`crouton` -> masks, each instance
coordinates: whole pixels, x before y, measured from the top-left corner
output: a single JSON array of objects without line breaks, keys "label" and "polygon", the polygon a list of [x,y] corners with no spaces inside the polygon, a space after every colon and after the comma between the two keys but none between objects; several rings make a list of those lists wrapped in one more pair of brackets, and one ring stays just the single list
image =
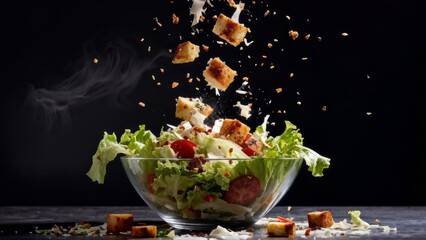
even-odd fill
[{"label": "crouton", "polygon": [[216,57],[210,60],[209,59],[208,65],[204,71],[203,70],[203,75],[208,83],[208,85],[212,87],[212,88],[216,88],[222,91],[225,91],[234,80],[234,78],[237,74],[237,72],[233,70],[224,63],[220,58]]},{"label": "crouton", "polygon": [[294,222],[290,221],[291,222],[269,222],[267,228],[267,233],[269,237],[292,237],[296,235],[296,226]]},{"label": "crouton", "polygon": [[326,210],[327,211],[318,211],[310,212],[307,214],[308,220],[308,224],[310,228],[314,228],[329,227],[333,225],[334,223],[334,221],[332,215],[330,211]]},{"label": "crouton", "polygon": [[194,98],[178,97],[176,106],[175,115],[176,117],[187,121],[191,121],[192,116],[198,112],[206,117],[207,117],[213,112],[213,108],[212,108],[208,105],[204,103],[203,103],[201,98]]},{"label": "crouton", "polygon": [[157,234],[157,226],[153,225],[148,225],[146,226],[132,226],[131,231],[131,237],[134,238],[156,238]]},{"label": "crouton", "polygon": [[244,39],[249,29],[242,24],[241,24],[224,15],[225,14],[220,14],[217,19],[212,31],[214,33],[227,42],[233,46],[238,46]]},{"label": "crouton", "polygon": [[121,232],[125,232],[130,231],[133,225],[134,217],[134,215],[129,213],[111,213],[107,215],[107,233],[115,234],[119,234]]},{"label": "crouton", "polygon": [[223,136],[228,139],[240,145],[242,145],[248,133],[250,132],[250,128],[246,125],[238,120],[234,119],[224,119],[224,120],[220,129],[219,135]]},{"label": "crouton", "polygon": [[174,54],[174,56],[172,60],[172,63],[177,64],[187,63],[192,62],[197,58],[199,57],[200,48],[199,46],[194,44],[189,41],[179,44]]}]

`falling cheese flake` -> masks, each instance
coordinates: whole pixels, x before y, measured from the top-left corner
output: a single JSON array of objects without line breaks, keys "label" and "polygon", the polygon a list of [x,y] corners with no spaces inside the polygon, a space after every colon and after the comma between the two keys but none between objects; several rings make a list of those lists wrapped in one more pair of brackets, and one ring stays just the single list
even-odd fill
[{"label": "falling cheese flake", "polygon": [[372,112],[366,112],[366,115],[370,116],[371,114],[372,116]]},{"label": "falling cheese flake", "polygon": [[151,76],[153,80],[157,80],[156,79],[155,75],[153,75]]},{"label": "falling cheese flake", "polygon": [[172,84],[172,88],[176,88],[179,84],[178,82],[173,82]]},{"label": "falling cheese flake", "polygon": [[139,102],[138,105],[142,107],[145,107],[146,106],[144,102]]},{"label": "falling cheese flake", "polygon": [[235,6],[236,9],[231,18],[233,20],[238,23],[239,23],[239,18],[241,13],[244,8],[245,4],[241,2],[239,4]]},{"label": "falling cheese flake", "polygon": [[286,18],[287,20],[291,20],[290,16],[287,15]]},{"label": "falling cheese flake", "polygon": [[248,42],[246,38],[243,39],[243,40],[246,46],[252,45],[251,44],[255,41]]},{"label": "falling cheese flake", "polygon": [[276,92],[279,93],[280,93],[284,90],[281,88],[276,88]]},{"label": "falling cheese flake", "polygon": [[93,63],[97,64],[98,63],[98,59],[96,58],[94,58],[93,61]]},{"label": "falling cheese flake", "polygon": [[322,111],[325,112],[327,111],[327,106],[324,105],[322,108]]},{"label": "falling cheese flake", "polygon": [[162,25],[159,21],[157,17],[155,17],[154,20],[159,27],[162,27]]},{"label": "falling cheese flake", "polygon": [[239,100],[237,103],[238,104],[233,105],[236,107],[239,107],[241,111],[240,110],[240,114],[241,116],[246,118],[247,119],[251,116],[251,112],[250,114],[252,104],[243,105]]},{"label": "falling cheese flake", "polygon": [[192,24],[191,26],[195,26],[200,20],[201,17],[204,12],[205,14],[206,9],[203,8],[206,2],[206,0],[193,0],[193,2],[190,11],[190,15],[193,15],[193,19]]},{"label": "falling cheese flake", "polygon": [[290,73],[290,78],[294,77],[294,73]]},{"label": "falling cheese flake", "polygon": [[349,36],[347,35],[349,34],[345,32],[344,31],[341,35],[345,37]]}]

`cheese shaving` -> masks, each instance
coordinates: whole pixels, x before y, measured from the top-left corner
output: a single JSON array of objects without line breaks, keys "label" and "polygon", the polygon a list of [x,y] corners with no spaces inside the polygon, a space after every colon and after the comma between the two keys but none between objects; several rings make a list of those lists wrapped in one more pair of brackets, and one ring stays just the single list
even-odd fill
[{"label": "cheese shaving", "polygon": [[247,119],[251,116],[251,112],[250,114],[252,104],[243,105],[239,100],[237,103],[238,104],[233,105],[236,107],[239,107],[241,111],[240,110],[240,114],[241,116],[246,118]]},{"label": "cheese shaving", "polygon": [[239,4],[235,6],[236,9],[234,13],[231,18],[234,21],[239,23],[239,18],[241,13],[244,8],[245,4],[241,2]]},{"label": "cheese shaving", "polygon": [[206,2],[206,0],[193,0],[193,2],[190,11],[190,15],[194,15],[193,18],[192,25],[191,25],[192,27],[199,23],[201,16],[205,13],[206,9],[207,8],[203,8]]}]

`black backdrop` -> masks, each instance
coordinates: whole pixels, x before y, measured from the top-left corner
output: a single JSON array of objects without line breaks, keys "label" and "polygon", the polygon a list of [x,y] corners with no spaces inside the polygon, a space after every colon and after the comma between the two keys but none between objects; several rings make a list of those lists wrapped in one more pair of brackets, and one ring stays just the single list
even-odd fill
[{"label": "black backdrop", "polygon": [[[91,165],[91,158],[104,131],[120,134],[125,128],[136,129],[139,124],[145,124],[156,134],[165,123],[177,123],[174,114],[175,99],[179,96],[201,96],[216,109],[214,117],[234,117],[242,119],[232,105],[239,101],[253,104],[253,115],[246,121],[252,128],[258,125],[266,114],[271,114],[271,133],[276,134],[283,130],[283,120],[290,120],[301,129],[305,145],[331,158],[331,166],[322,178],[315,178],[303,167],[293,186],[280,204],[287,205],[422,205],[426,203],[425,124],[425,62],[424,39],[425,25],[421,19],[420,1],[341,1],[337,3],[318,1],[249,1],[239,19],[252,30],[247,36],[249,46],[234,47],[217,43],[219,39],[211,32],[213,16],[222,12],[230,16],[234,12],[224,1],[212,0],[213,7],[206,5],[206,20],[196,26],[198,31],[191,29],[190,1],[102,1],[19,1],[2,10],[2,33],[1,110],[0,205],[144,205],[129,183],[118,160],[109,163],[105,185],[94,184],[85,174]],[[201,74],[208,58],[219,56],[239,73],[237,79],[224,94],[217,96],[206,86]],[[186,40],[210,46],[195,62],[181,65],[171,65],[171,56],[178,43]],[[234,91],[241,87],[242,77],[248,77],[251,96],[238,95]],[[289,39],[288,30],[297,30],[301,36],[295,40]],[[181,19],[178,25],[171,24],[173,12]],[[179,87],[171,88],[172,82],[179,82]],[[138,106],[139,101],[145,102],[146,107]],[[187,73],[194,81],[189,84]],[[283,88],[280,94],[275,88]]]}]

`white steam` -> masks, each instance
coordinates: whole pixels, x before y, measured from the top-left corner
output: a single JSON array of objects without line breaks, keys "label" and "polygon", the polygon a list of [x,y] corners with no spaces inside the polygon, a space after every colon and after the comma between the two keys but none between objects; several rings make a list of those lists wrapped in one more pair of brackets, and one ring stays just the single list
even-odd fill
[{"label": "white steam", "polygon": [[[143,80],[143,74],[153,68],[161,57],[167,56],[165,51],[154,56],[144,57],[133,47],[122,42],[118,42],[110,44],[100,52],[87,54],[83,59],[81,65],[72,76],[64,80],[53,86],[49,86],[42,88],[35,88],[33,84],[29,84],[26,102],[33,112],[38,120],[42,120],[49,128],[57,119],[69,120],[69,110],[71,106],[83,104],[106,97],[116,99],[120,96],[135,88],[139,82]],[[94,61],[95,57],[97,61]]]}]

